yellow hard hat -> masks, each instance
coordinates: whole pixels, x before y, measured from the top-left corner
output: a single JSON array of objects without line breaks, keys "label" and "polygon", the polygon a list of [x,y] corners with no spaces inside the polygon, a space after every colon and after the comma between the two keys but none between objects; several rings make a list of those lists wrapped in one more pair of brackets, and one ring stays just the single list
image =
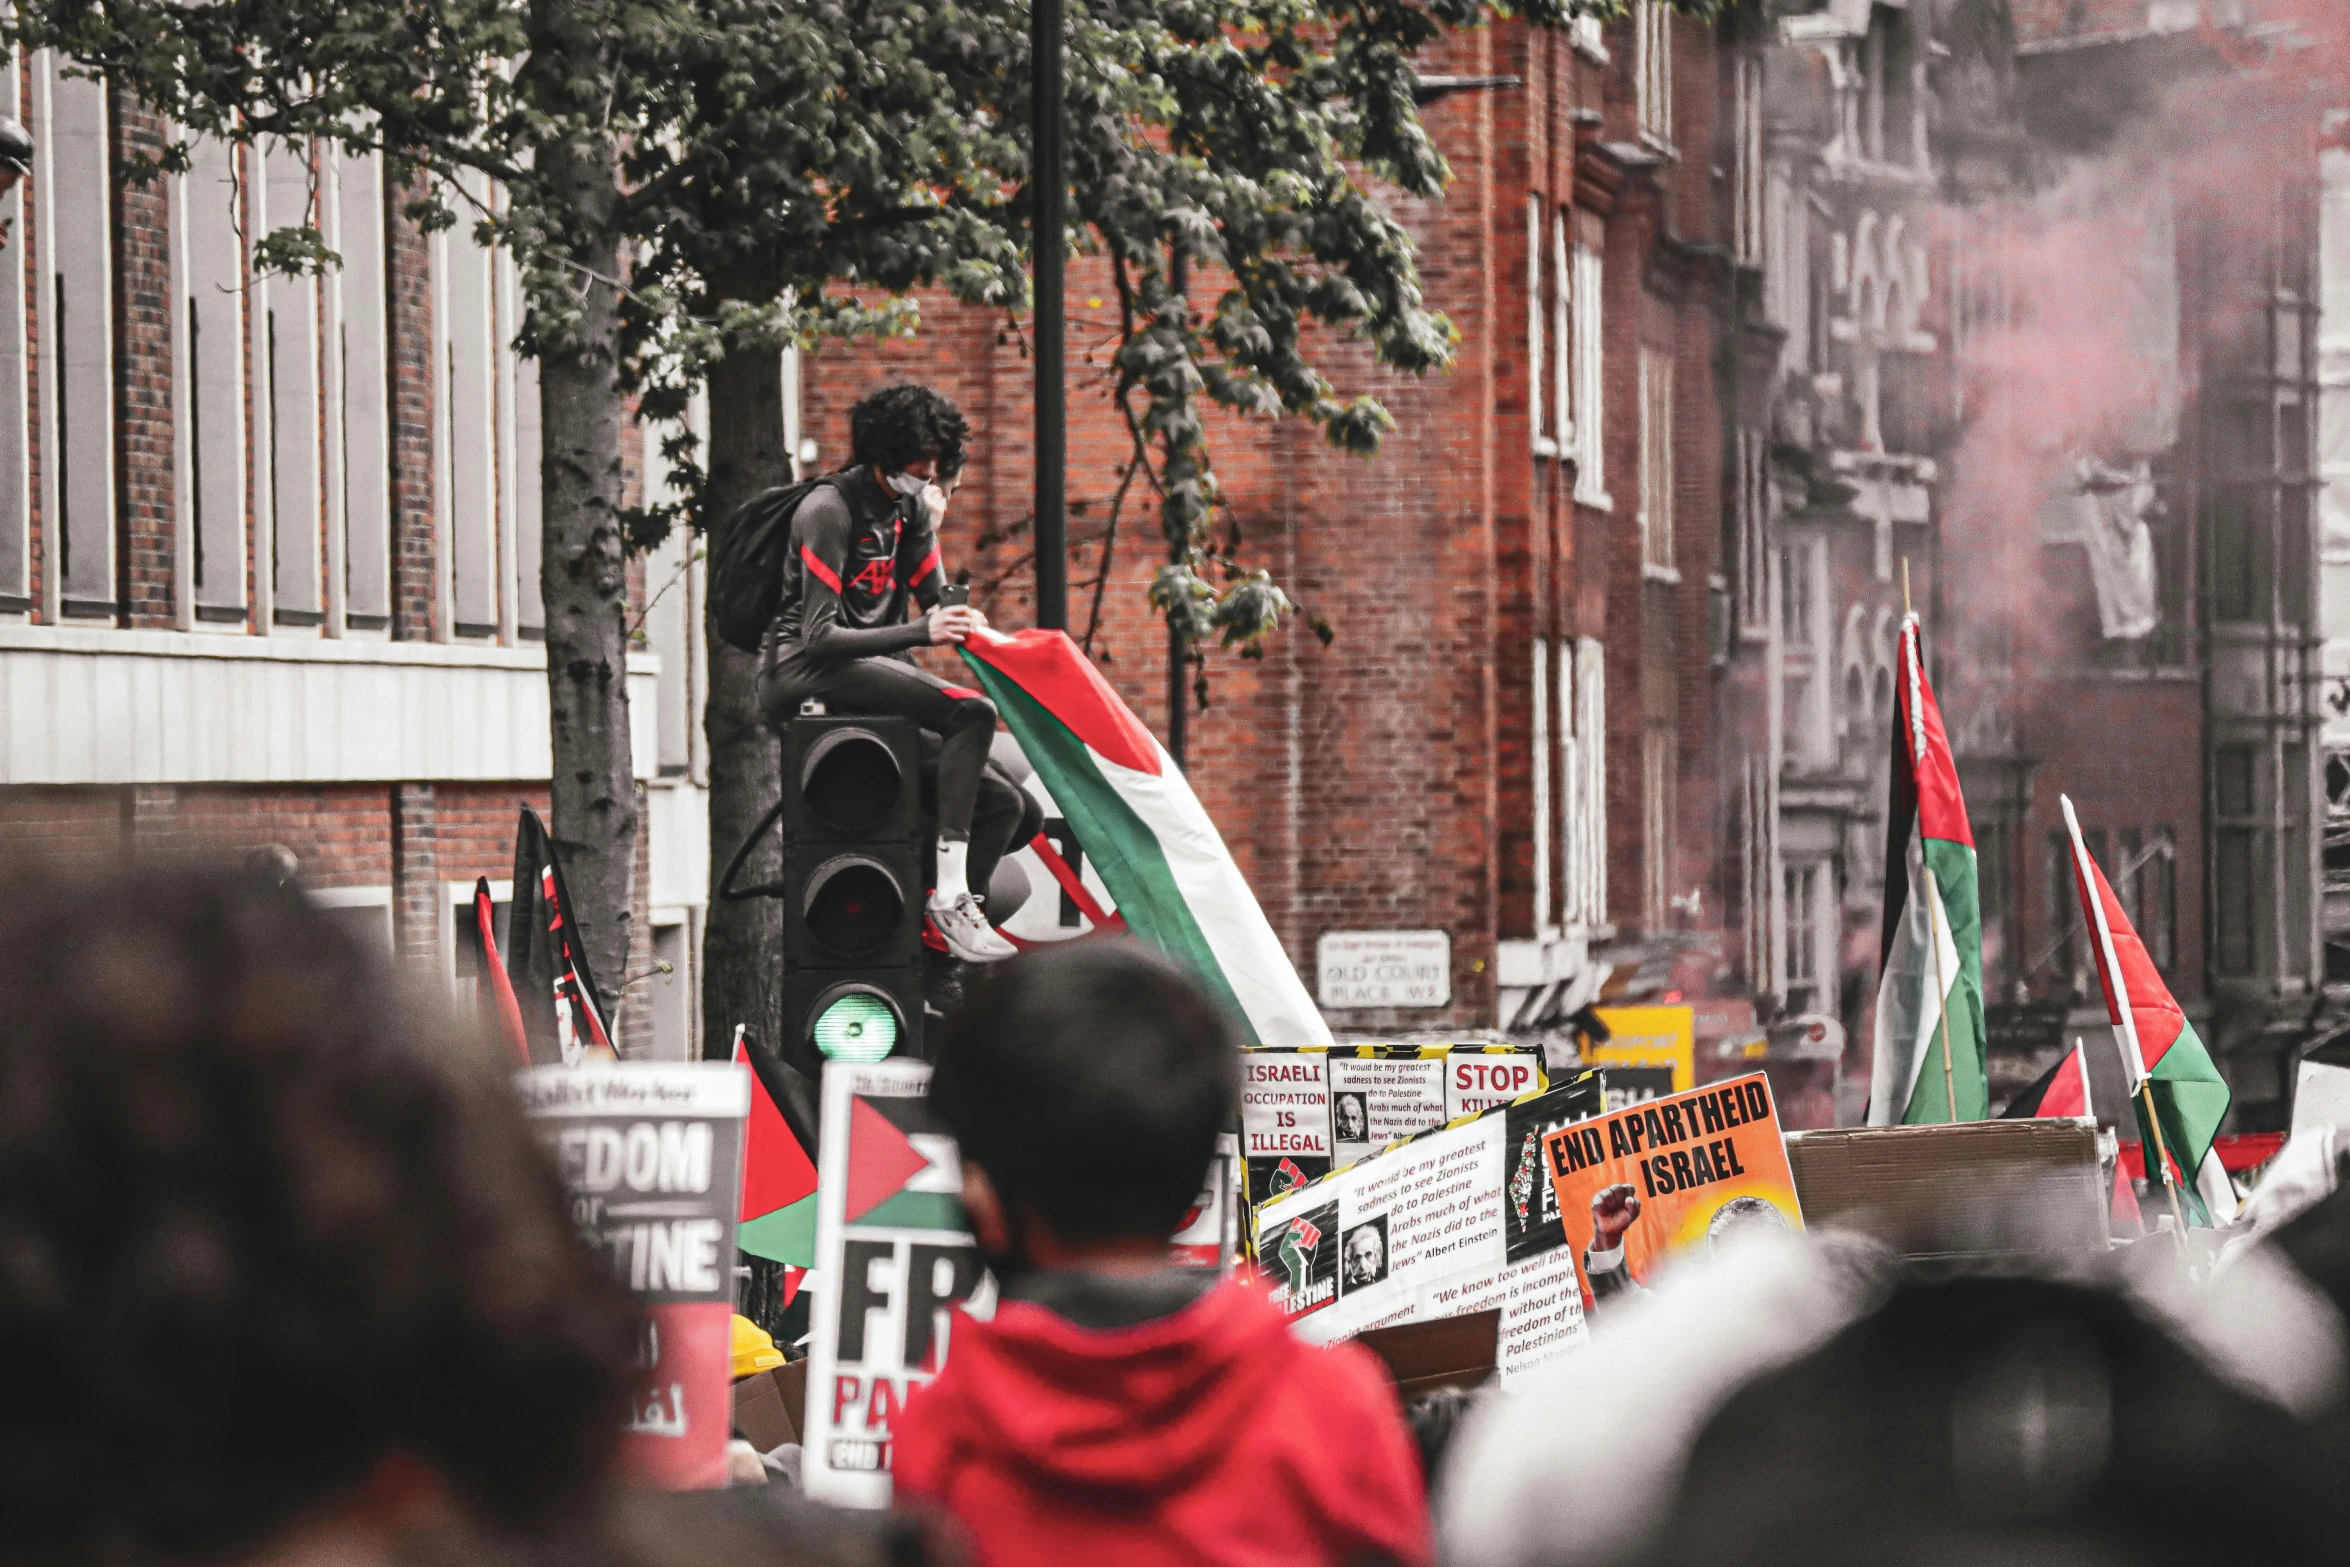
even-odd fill
[{"label": "yellow hard hat", "polygon": [[744,1316],[736,1314],[731,1317],[730,1349],[732,1378],[738,1380],[785,1364],[785,1357],[776,1347],[770,1335]]}]

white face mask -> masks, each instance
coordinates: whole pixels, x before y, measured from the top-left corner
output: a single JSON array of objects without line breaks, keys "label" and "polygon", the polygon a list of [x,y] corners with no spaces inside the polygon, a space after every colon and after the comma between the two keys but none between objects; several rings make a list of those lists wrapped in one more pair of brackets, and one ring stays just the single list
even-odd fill
[{"label": "white face mask", "polygon": [[886,482],[889,488],[899,496],[911,498],[919,495],[933,481],[910,473],[900,472],[887,475]]}]

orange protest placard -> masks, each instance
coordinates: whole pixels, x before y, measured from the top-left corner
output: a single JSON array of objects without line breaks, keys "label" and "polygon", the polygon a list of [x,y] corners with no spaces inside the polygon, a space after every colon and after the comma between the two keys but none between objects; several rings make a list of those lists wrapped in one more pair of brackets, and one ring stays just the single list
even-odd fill
[{"label": "orange protest placard", "polygon": [[1544,1153],[1588,1308],[1601,1312],[1610,1297],[1641,1291],[1660,1261],[1674,1252],[1715,1246],[1762,1229],[1786,1231],[1801,1228],[1801,1213],[1766,1077],[1758,1074],[1638,1104],[1556,1130],[1544,1138]]}]

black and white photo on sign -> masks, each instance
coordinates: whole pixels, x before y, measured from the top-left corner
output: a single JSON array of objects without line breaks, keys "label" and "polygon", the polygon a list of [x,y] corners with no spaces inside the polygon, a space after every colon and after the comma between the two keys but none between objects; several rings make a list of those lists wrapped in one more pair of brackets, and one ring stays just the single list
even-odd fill
[{"label": "black and white photo on sign", "polygon": [[1388,1274],[1388,1240],[1387,1217],[1383,1214],[1352,1226],[1345,1231],[1341,1249],[1342,1287],[1347,1293],[1366,1288],[1381,1282]]},{"label": "black and white photo on sign", "polygon": [[1369,1116],[1364,1095],[1359,1092],[1340,1092],[1333,1096],[1335,1141],[1341,1144],[1360,1144],[1369,1140]]}]

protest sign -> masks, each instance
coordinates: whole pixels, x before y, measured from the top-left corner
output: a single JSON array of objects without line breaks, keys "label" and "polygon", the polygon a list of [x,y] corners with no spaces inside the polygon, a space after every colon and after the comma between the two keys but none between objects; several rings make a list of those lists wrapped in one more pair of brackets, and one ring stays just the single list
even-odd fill
[{"label": "protest sign", "polygon": [[1585,1065],[1606,1068],[1606,1100],[1611,1110],[1695,1087],[1695,1009],[1689,1005],[1654,1006],[1597,1008],[1595,1014],[1611,1035],[1607,1041],[1589,1043],[1584,1050]]},{"label": "protest sign", "polygon": [[956,1145],[931,1115],[927,1098],[930,1066],[917,1060],[894,1058],[870,1064],[829,1063],[822,1079],[817,1257],[824,1281],[813,1314],[802,1470],[805,1491],[817,1500],[872,1509],[889,1505],[892,1423],[910,1395],[946,1363],[954,1308],[978,1291],[985,1271],[961,1208],[961,1165]]},{"label": "protest sign", "polygon": [[1174,1261],[1181,1266],[1228,1270],[1236,1264],[1240,1240],[1241,1211],[1239,1138],[1232,1133],[1218,1135],[1216,1152],[1199,1196],[1170,1243]]},{"label": "protest sign", "polygon": [[1296,1330],[1309,1341],[1328,1342],[1372,1328],[1500,1308],[1499,1372],[1503,1382],[1583,1342],[1582,1302],[1563,1231],[1555,1227],[1546,1244],[1539,1232],[1539,1217],[1519,1219],[1507,1188],[1508,1153],[1532,1129],[1571,1121],[1595,1108],[1595,1082],[1581,1081],[1401,1143],[1320,1180],[1283,1193],[1256,1209],[1256,1258],[1273,1302],[1298,1320]]},{"label": "protest sign", "polygon": [[1256,1202],[1374,1153],[1389,1144],[1503,1104],[1545,1086],[1540,1054],[1531,1046],[1438,1043],[1422,1045],[1385,1042],[1334,1046],[1325,1051],[1248,1051],[1242,1126],[1248,1141],[1248,1196]]},{"label": "protest sign", "polygon": [[1595,1308],[1610,1297],[1640,1291],[1662,1259],[1677,1251],[1718,1246],[1745,1232],[1800,1229],[1802,1216],[1766,1076],[1758,1074],[1614,1111],[1546,1134],[1542,1144],[1563,1230],[1573,1254],[1586,1304]]},{"label": "protest sign", "polygon": [[1321,1177],[1332,1165],[1331,1112],[1325,1052],[1315,1051],[1250,1051],[1243,1054],[1242,1127],[1247,1190],[1254,1201]]},{"label": "protest sign", "polygon": [[666,1488],[712,1488],[727,1484],[725,1451],[732,1424],[730,1338],[744,1118],[751,1102],[748,1070],[732,1063],[590,1063],[529,1069],[517,1076],[524,1109],[555,1154],[575,1222],[648,1308],[623,1446],[623,1464],[637,1479]]}]

